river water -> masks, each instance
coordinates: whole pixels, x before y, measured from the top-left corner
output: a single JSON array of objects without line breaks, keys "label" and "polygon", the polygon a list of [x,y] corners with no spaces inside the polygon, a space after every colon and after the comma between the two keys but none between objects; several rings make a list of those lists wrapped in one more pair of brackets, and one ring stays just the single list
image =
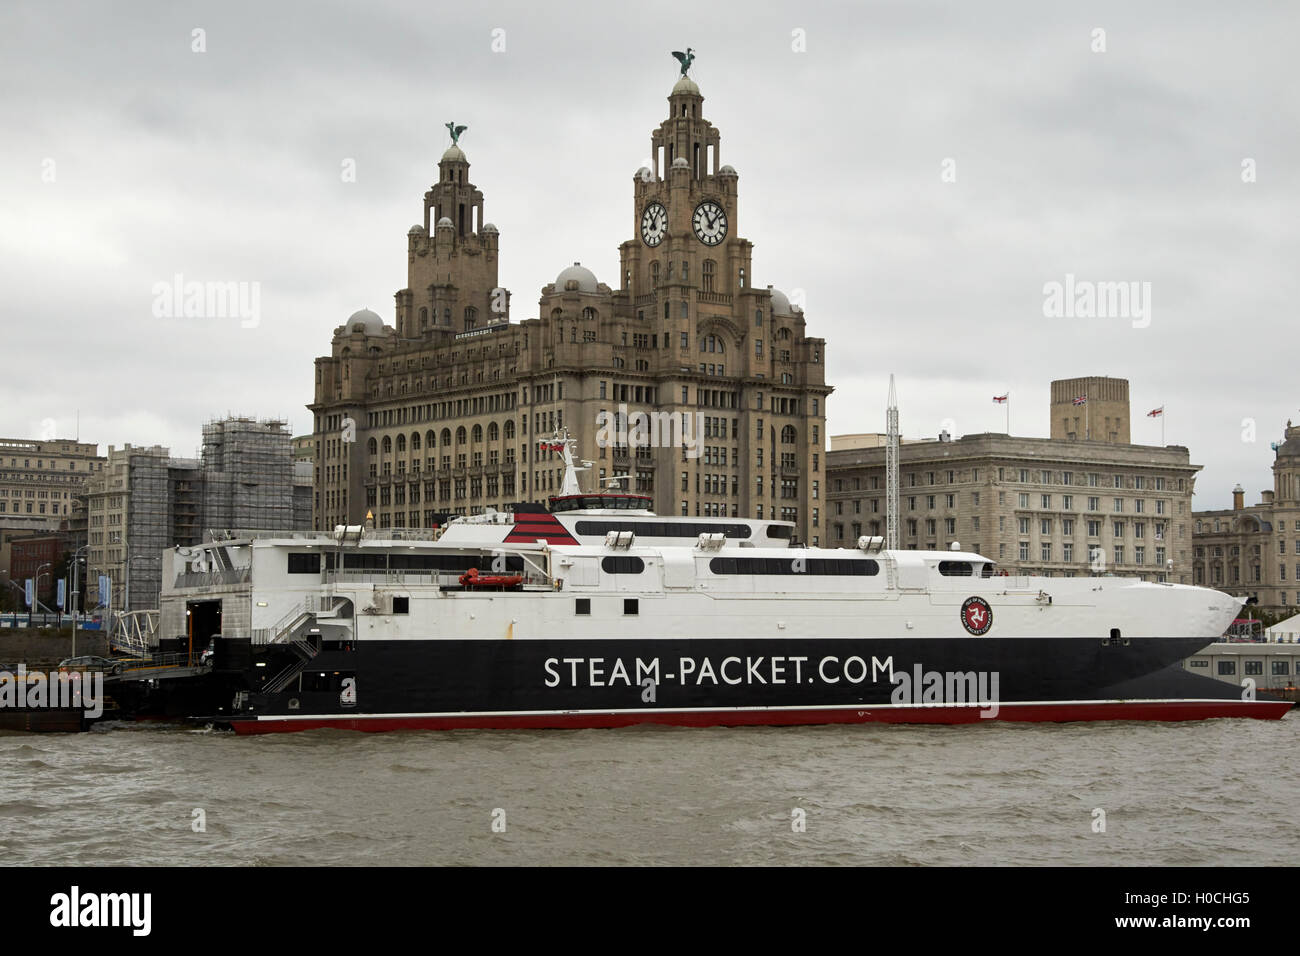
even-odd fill
[{"label": "river water", "polygon": [[1300,851],[1291,809],[1299,780],[1300,713],[1279,721],[1225,720],[1185,723],[1008,724],[709,729],[644,728],[574,731],[471,731],[376,734],[324,731],[254,737],[150,724],[100,725],[85,735],[1,735],[0,851],[8,864],[133,865],[587,864],[1168,865],[1292,864]]}]

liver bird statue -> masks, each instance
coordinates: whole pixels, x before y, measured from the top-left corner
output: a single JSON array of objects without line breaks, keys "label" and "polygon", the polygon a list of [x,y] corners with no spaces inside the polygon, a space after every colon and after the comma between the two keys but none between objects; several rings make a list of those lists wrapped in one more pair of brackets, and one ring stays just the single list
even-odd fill
[{"label": "liver bird statue", "polygon": [[445,124],[445,127],[448,129],[454,144],[458,144],[459,136],[469,128],[464,125],[457,126],[454,121]]},{"label": "liver bird statue", "polygon": [[693,49],[688,47],[685,53],[677,51],[673,51],[672,55],[681,63],[681,75],[685,76],[695,58],[693,54]]}]

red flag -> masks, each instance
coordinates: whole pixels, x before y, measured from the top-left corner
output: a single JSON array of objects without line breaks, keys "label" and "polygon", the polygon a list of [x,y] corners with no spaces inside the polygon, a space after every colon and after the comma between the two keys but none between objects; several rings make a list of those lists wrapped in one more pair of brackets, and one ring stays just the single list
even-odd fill
[{"label": "red flag", "polygon": [[1147,417],[1159,417],[1163,415],[1164,411],[1164,407],[1162,406],[1147,413]]},{"label": "red flag", "polygon": [[995,403],[1006,403],[1009,398],[1009,393],[1002,396],[994,396],[992,400]]}]

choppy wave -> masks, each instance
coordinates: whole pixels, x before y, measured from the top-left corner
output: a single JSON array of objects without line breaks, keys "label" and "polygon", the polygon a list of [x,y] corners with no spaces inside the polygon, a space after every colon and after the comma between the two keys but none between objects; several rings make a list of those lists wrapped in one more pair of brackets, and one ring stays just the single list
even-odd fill
[{"label": "choppy wave", "polygon": [[0,833],[9,863],[84,865],[511,865],[811,864],[940,865],[1290,865],[1300,847],[1287,818],[1300,775],[1293,757],[1300,739],[1300,718],[1277,722],[1223,720],[1181,724],[978,725],[971,727],[640,728],[558,732],[456,731],[374,735],[333,731],[247,738],[162,725],[119,725],[82,735],[0,736],[5,785],[0,802]]}]

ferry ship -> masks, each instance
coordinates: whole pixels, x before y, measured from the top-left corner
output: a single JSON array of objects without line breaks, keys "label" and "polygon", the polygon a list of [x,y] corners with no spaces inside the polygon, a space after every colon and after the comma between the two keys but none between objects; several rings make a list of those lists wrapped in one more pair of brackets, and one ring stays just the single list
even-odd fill
[{"label": "ferry ship", "polygon": [[854,550],[799,547],[787,522],[656,516],[641,495],[578,493],[568,452],[565,487],[546,510],[524,509],[452,520],[444,529],[424,531],[339,527],[333,532],[235,536],[166,553],[160,631],[211,648],[211,669],[186,683],[185,716],[254,734],[331,727],[351,730],[616,727],[647,723],[690,726],[1130,719],[1281,718],[1291,705],[1185,672],[1175,665],[1214,641],[1235,618],[1240,600],[1207,588],[1113,577],[1039,578],[1003,574],[988,557],[967,551],[885,550],[880,538],[862,537]]}]

